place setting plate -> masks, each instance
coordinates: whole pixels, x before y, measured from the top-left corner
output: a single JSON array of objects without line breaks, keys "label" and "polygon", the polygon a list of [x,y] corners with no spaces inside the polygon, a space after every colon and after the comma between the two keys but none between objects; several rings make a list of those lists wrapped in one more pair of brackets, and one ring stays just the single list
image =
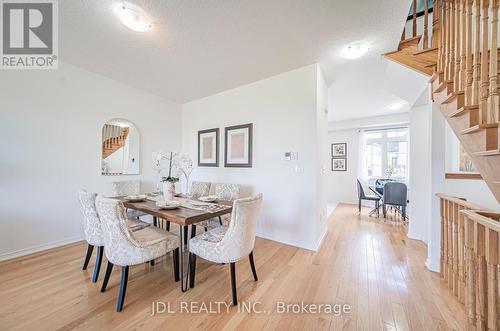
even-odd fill
[{"label": "place setting plate", "polygon": [[202,196],[197,199],[201,201],[203,202],[206,202],[211,203],[217,201],[217,196],[213,195],[208,195],[210,196]]},{"label": "place setting plate", "polygon": [[178,208],[181,206],[181,203],[177,201],[158,201],[157,203],[156,201],[156,206],[161,209],[168,210],[170,210]]},{"label": "place setting plate", "polygon": [[143,194],[139,195],[133,195],[125,196],[123,199],[128,202],[141,202],[146,201],[147,196]]}]

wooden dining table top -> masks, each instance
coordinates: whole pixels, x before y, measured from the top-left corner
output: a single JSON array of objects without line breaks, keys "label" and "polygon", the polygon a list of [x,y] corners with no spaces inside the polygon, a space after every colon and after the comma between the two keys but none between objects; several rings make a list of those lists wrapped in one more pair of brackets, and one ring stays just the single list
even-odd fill
[{"label": "wooden dining table top", "polygon": [[217,201],[217,204],[227,206],[226,208],[211,212],[183,207],[179,207],[179,208],[168,210],[158,208],[155,201],[147,200],[139,202],[131,202],[126,200],[122,197],[114,197],[124,203],[124,207],[140,211],[150,215],[165,219],[165,220],[184,226],[195,224],[202,221],[227,214],[232,212],[232,203],[228,201]]}]

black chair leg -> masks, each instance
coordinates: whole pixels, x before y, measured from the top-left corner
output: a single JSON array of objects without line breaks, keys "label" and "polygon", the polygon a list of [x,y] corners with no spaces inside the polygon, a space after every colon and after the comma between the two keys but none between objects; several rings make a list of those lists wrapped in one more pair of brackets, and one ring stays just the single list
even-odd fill
[{"label": "black chair leg", "polygon": [[222,227],[223,223],[221,217],[222,216],[217,217],[219,218],[219,222]]},{"label": "black chair leg", "polygon": [[96,262],[94,267],[94,271],[92,279],[92,282],[95,283],[97,282],[98,276],[100,271],[100,267],[102,262],[102,258],[104,246],[98,246],[97,254],[96,258]]},{"label": "black chair leg", "polygon": [[92,254],[94,246],[89,244],[88,245],[87,251],[85,259],[82,269],[82,270],[86,270]]},{"label": "black chair leg", "polygon": [[208,230],[208,228],[206,227],[204,227],[206,233]]},{"label": "black chair leg", "polygon": [[193,224],[191,227],[191,238],[195,237],[196,235],[196,225]]},{"label": "black chair leg", "polygon": [[117,312],[121,312],[122,311],[125,297],[128,279],[129,266],[122,266],[121,281],[120,289],[119,294],[116,310]]},{"label": "black chair leg", "polygon": [[108,262],[106,270],[105,275],[101,289],[101,292],[105,292],[107,285],[109,281],[110,276],[113,268],[113,264],[112,263],[108,261]]},{"label": "black chair leg", "polygon": [[383,205],[383,215],[385,219],[386,217],[387,211],[385,202]]},{"label": "black chair leg", "polygon": [[231,279],[232,297],[233,301],[233,305],[238,305],[237,298],[236,281],[235,262],[231,262],[230,265]]},{"label": "black chair leg", "polygon": [[188,235],[188,226],[184,226],[183,228],[184,234],[184,245],[187,245]]},{"label": "black chair leg", "polygon": [[190,273],[189,277],[190,283],[189,281],[190,288],[193,288],[195,285],[195,281],[196,263],[196,255],[192,253],[189,253],[189,267]]},{"label": "black chair leg", "polygon": [[150,266],[154,266],[155,264],[154,258],[153,260],[150,260]]},{"label": "black chair leg", "polygon": [[258,279],[254,262],[253,253],[253,251],[251,251],[249,255],[249,260],[253,276],[255,281],[258,281]]},{"label": "black chair leg", "polygon": [[153,216],[153,225],[156,226],[157,226],[158,222],[157,217],[155,216]]},{"label": "black chair leg", "polygon": [[174,274],[174,278],[175,282],[178,282],[180,280],[179,275],[179,248],[176,248],[173,252],[173,260]]},{"label": "black chair leg", "polygon": [[377,199],[376,203],[377,215],[377,219],[380,215],[380,210],[379,212],[380,204],[380,203]]},{"label": "black chair leg", "polygon": [[170,221],[166,221],[166,230],[169,231],[170,231]]},{"label": "black chair leg", "polygon": [[361,212],[361,199],[358,199],[358,211]]},{"label": "black chair leg", "polygon": [[406,208],[404,205],[402,208],[402,214],[403,222],[406,221]]}]

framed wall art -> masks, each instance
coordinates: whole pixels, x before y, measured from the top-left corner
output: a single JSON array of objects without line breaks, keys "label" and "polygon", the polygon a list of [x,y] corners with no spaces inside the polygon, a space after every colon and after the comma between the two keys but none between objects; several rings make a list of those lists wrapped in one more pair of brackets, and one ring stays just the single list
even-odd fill
[{"label": "framed wall art", "polygon": [[225,128],[225,146],[224,144],[225,167],[252,167],[253,129],[253,124],[245,124]]},{"label": "framed wall art", "polygon": [[335,143],[331,144],[331,156],[334,157],[347,157],[347,143]]},{"label": "framed wall art", "polygon": [[332,158],[331,160],[332,164],[331,162],[332,171],[347,171],[347,159],[345,158]]},{"label": "framed wall art", "polygon": [[198,131],[198,166],[203,167],[219,167],[219,128],[214,128],[216,129],[211,129]]}]

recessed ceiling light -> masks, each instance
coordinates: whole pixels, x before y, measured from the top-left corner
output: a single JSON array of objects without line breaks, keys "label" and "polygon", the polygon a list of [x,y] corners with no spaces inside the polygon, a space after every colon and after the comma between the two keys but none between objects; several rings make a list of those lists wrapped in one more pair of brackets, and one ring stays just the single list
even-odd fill
[{"label": "recessed ceiling light", "polygon": [[151,22],[145,12],[139,7],[135,5],[125,2],[121,2],[116,4],[115,8],[115,12],[125,26],[134,31],[139,32],[145,32],[151,30],[152,26]]},{"label": "recessed ceiling light", "polygon": [[392,110],[398,110],[405,106],[406,104],[406,102],[395,102],[397,103],[393,103],[386,107]]},{"label": "recessed ceiling light", "polygon": [[344,47],[341,51],[342,56],[347,59],[355,59],[359,58],[365,54],[369,49],[370,47],[369,43],[368,43],[364,41],[358,41],[356,42],[350,43],[350,44]]}]

